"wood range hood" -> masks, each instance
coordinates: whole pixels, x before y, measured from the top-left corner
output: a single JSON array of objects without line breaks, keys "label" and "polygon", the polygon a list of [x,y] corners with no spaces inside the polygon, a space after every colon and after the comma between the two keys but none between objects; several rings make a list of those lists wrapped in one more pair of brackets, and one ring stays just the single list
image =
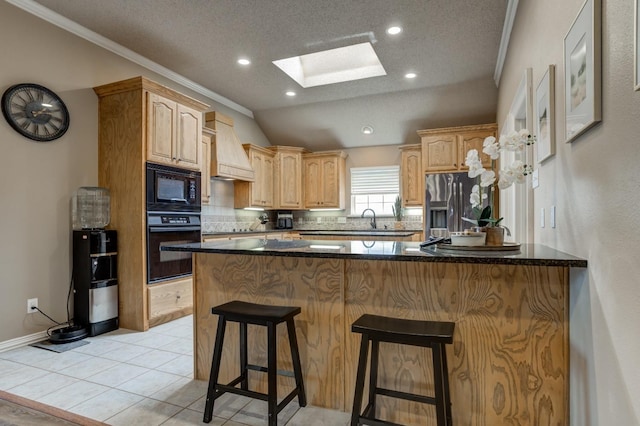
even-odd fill
[{"label": "wood range hood", "polygon": [[234,124],[233,119],[218,112],[205,112],[205,126],[211,129],[215,132],[215,136],[211,145],[211,176],[226,179],[231,179],[252,182],[255,180],[255,174],[247,155],[233,128]]}]

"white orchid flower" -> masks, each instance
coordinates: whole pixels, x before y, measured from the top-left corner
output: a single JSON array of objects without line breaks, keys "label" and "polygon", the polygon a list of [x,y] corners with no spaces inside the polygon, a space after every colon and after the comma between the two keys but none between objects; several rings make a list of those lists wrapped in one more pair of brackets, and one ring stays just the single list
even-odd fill
[{"label": "white orchid flower", "polygon": [[500,154],[500,147],[495,137],[491,136],[484,139],[483,145],[483,152],[488,155],[494,160],[499,158]]},{"label": "white orchid flower", "polygon": [[479,191],[479,185],[474,185],[471,192],[470,197],[470,203],[473,209],[481,204],[481,199]]},{"label": "white orchid flower", "polygon": [[496,178],[495,173],[493,170],[485,170],[480,176],[480,186],[483,187],[487,187],[491,185],[495,182]]}]

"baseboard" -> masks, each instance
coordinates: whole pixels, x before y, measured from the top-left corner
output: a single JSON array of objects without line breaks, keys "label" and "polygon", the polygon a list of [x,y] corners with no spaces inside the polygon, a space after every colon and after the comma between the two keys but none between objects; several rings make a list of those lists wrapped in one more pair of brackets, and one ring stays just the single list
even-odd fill
[{"label": "baseboard", "polygon": [[28,345],[32,343],[36,343],[48,338],[47,330],[35,333],[29,335],[8,340],[0,343],[0,352],[11,350],[16,348]]}]

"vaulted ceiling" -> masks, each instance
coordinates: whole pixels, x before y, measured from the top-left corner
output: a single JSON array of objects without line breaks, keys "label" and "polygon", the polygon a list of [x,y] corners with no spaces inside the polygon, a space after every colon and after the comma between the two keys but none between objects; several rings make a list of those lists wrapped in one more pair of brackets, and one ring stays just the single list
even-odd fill
[{"label": "vaulted ceiling", "polygon": [[[312,150],[331,149],[419,142],[415,130],[438,127],[494,122],[497,102],[496,76],[500,70],[499,51],[509,0],[118,0],[35,0],[42,6],[218,94],[223,103],[255,119],[272,144],[303,146]],[[362,80],[304,89],[279,70],[271,61],[363,42],[371,43],[387,74]],[[397,24],[404,30],[397,36],[387,35],[386,28]],[[240,66],[237,61],[241,56],[251,59],[250,66]],[[373,127],[374,134],[364,135],[360,130],[367,125]],[[404,77],[409,71],[418,74],[413,80]],[[285,96],[287,90],[296,91],[296,97]]]}]

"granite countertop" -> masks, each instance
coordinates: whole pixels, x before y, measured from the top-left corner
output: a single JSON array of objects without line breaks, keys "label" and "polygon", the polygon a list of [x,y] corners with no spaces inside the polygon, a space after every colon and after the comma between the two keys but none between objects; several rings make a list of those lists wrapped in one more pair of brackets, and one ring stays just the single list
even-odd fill
[{"label": "granite countertop", "polygon": [[319,236],[395,236],[406,237],[414,235],[416,233],[420,233],[423,231],[409,230],[387,229],[384,230],[380,229],[368,229],[366,230],[303,230],[297,231],[300,235]]},{"label": "granite countertop", "polygon": [[415,233],[419,233],[423,232],[420,230],[375,229],[367,230],[309,230],[287,229],[271,229],[267,230],[261,231],[256,230],[252,231],[248,230],[242,230],[222,232],[203,232],[202,236],[222,236],[242,234],[245,235],[258,235],[272,233],[294,232],[303,235],[307,235],[328,236],[333,235],[356,236],[402,236],[404,237],[414,235]]},{"label": "granite countertop", "polygon": [[302,240],[266,240],[256,238],[165,246],[161,247],[163,251],[183,251],[199,253],[207,253],[272,256],[331,258],[431,262],[501,264],[551,266],[586,267],[588,261],[543,245],[531,244],[523,245],[517,250],[484,252],[478,251],[451,252],[432,245],[422,249],[419,242],[384,241]]}]

